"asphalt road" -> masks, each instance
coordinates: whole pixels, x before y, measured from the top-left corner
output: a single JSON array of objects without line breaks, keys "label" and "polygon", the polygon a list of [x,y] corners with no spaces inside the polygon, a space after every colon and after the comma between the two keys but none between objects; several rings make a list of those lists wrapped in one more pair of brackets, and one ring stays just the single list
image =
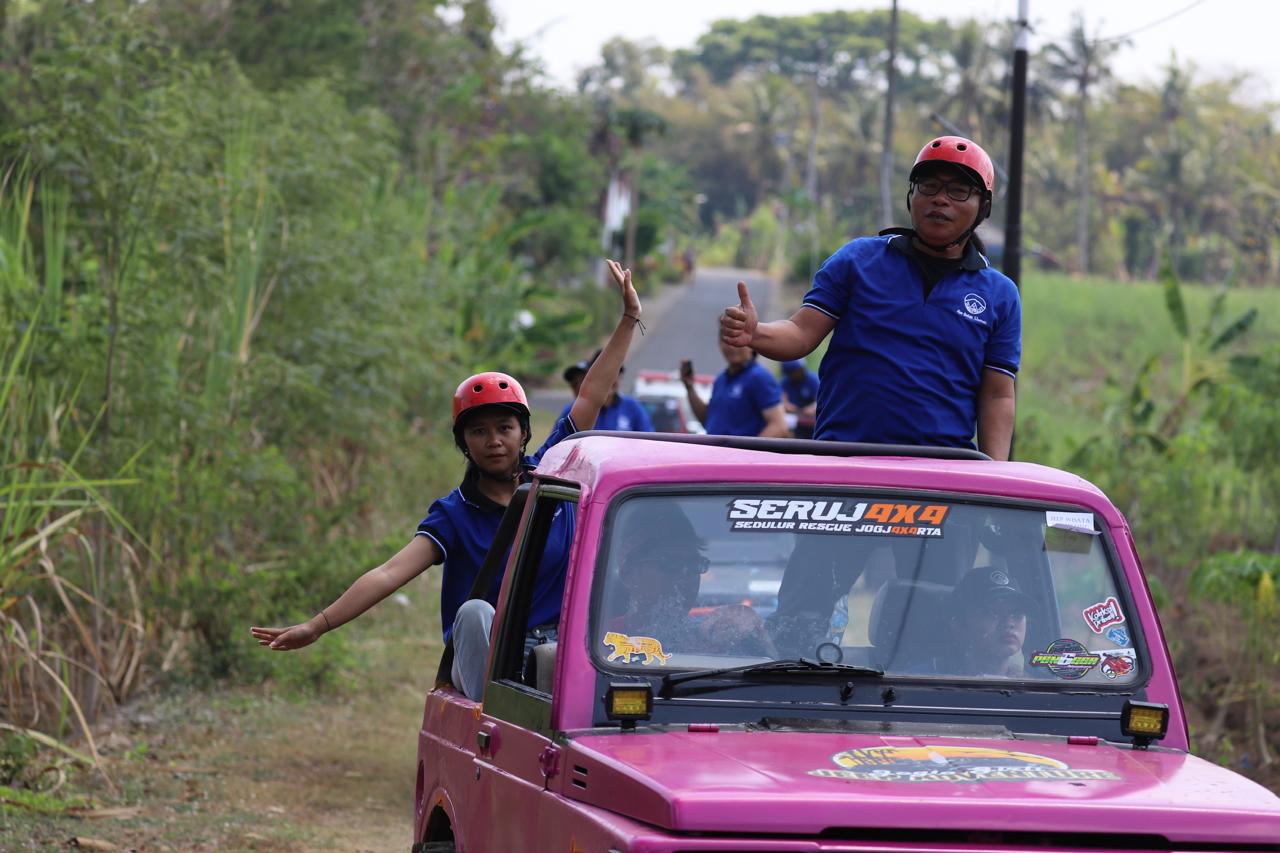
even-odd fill
[{"label": "asphalt road", "polygon": [[[736,282],[745,281],[761,318],[768,320],[777,319],[785,309],[776,307],[778,287],[769,277],[757,271],[727,268],[699,269],[692,283],[663,285],[662,292],[644,302],[645,335],[635,337],[627,362],[622,392],[630,393],[634,376],[641,370],[677,371],[681,358],[691,358],[697,373],[716,375],[723,369],[724,363],[718,348],[718,318],[726,306],[737,302]],[[534,391],[530,398],[533,408],[559,411],[571,397],[567,386]],[[772,367],[774,362],[764,360],[766,365]]]}]

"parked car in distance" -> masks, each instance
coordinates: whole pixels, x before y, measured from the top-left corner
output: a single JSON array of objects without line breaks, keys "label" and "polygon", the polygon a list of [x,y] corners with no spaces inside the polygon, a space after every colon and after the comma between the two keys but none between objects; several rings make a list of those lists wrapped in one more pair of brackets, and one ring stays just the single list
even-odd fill
[{"label": "parked car in distance", "polygon": [[[656,431],[674,433],[703,434],[705,430],[694,414],[689,404],[685,388],[676,371],[641,370],[636,374],[633,395],[645,408]],[[695,388],[704,400],[709,400],[715,377],[700,374],[695,377]]]},{"label": "parked car in distance", "polygon": [[[483,702],[470,701],[443,680],[427,696],[418,741],[414,851],[580,851],[630,853],[1065,851],[1280,851],[1280,798],[1239,774],[1192,755],[1175,673],[1127,521],[1099,489],[1071,473],[1032,464],[992,461],[976,451],[714,436],[585,432],[555,445],[512,502],[490,555],[506,555]],[[557,639],[525,650],[526,623],[552,518],[571,510],[576,518]]]}]

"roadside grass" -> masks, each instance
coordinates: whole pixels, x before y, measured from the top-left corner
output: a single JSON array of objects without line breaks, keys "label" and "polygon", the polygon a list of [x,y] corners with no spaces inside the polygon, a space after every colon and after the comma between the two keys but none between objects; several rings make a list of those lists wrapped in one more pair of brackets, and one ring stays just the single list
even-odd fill
[{"label": "roadside grass", "polygon": [[[436,570],[405,588],[408,605],[390,599],[344,629],[354,662],[339,690],[323,693],[288,692],[279,685],[211,690],[175,689],[132,705],[102,741],[103,762],[119,788],[113,795],[96,775],[79,771],[67,781],[76,796],[18,805],[0,789],[0,849],[17,851],[67,845],[74,838],[98,839],[124,850],[369,850],[408,849],[411,839],[417,728],[425,694],[433,682],[441,648],[438,612],[439,574]],[[307,655],[314,648],[288,654]]]},{"label": "roadside grass", "polygon": [[[1018,430],[1035,430],[1036,446],[1046,454],[1034,461],[1063,465],[1074,446],[1099,430],[1099,414],[1120,391],[1107,391],[1109,377],[1126,392],[1141,366],[1149,357],[1158,356],[1161,366],[1153,378],[1159,386],[1172,387],[1180,381],[1182,345],[1166,310],[1162,286],[1153,282],[1124,283],[1094,278],[1077,280],[1062,274],[1030,273],[1023,284],[1023,357],[1018,386]],[[1227,295],[1225,316],[1234,317],[1251,307],[1259,308],[1258,321],[1230,350],[1250,349],[1280,336],[1280,291],[1274,288],[1237,288]],[[1215,287],[1182,283],[1183,295],[1193,328],[1199,326],[1195,318],[1203,317]]]}]

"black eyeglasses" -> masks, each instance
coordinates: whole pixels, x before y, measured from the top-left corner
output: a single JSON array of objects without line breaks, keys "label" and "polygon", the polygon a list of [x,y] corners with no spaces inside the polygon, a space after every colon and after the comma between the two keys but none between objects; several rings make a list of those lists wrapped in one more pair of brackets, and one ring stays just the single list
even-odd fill
[{"label": "black eyeglasses", "polygon": [[971,198],[978,189],[968,182],[944,182],[937,179],[927,178],[915,182],[916,191],[925,196],[933,197],[941,191],[945,190],[947,196],[951,201],[964,202]]}]

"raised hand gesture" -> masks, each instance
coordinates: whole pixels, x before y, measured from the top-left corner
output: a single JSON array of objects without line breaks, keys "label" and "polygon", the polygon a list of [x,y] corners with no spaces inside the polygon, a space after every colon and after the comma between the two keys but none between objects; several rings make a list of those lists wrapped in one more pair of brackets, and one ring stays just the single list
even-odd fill
[{"label": "raised hand gesture", "polygon": [[739,281],[737,285],[739,304],[730,306],[725,309],[720,318],[721,340],[728,345],[743,347],[751,345],[759,321],[757,311],[750,298],[745,282]]},{"label": "raised hand gesture", "polygon": [[638,294],[632,283],[632,274],[630,269],[623,269],[620,264],[612,259],[607,259],[607,264],[612,277],[620,289],[623,300],[623,314],[632,318],[638,323],[642,312],[642,308]]}]

